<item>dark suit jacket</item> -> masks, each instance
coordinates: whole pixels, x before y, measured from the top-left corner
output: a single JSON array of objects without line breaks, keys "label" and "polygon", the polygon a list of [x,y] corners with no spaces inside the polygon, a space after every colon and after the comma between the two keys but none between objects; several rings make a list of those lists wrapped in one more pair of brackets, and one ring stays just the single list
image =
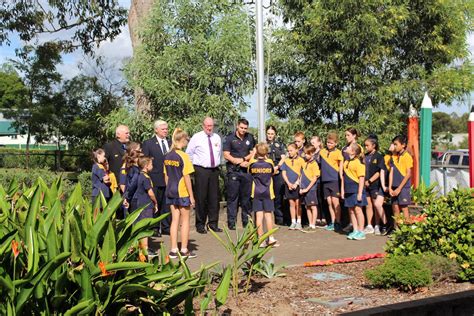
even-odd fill
[{"label": "dark suit jacket", "polygon": [[105,156],[109,164],[109,168],[114,174],[117,180],[118,182],[120,178],[120,169],[123,163],[122,159],[125,152],[125,151],[122,147],[122,143],[121,143],[116,139],[104,145]]},{"label": "dark suit jacket", "polygon": [[[154,136],[150,139],[144,141],[142,145],[142,149],[144,156],[151,157],[153,158],[153,170],[149,173],[151,178],[153,182],[154,187],[164,187],[166,186],[163,169],[164,169],[164,154],[167,154],[162,152],[161,145],[158,141],[156,136]],[[171,147],[170,143],[167,139],[167,144],[170,149]]]}]

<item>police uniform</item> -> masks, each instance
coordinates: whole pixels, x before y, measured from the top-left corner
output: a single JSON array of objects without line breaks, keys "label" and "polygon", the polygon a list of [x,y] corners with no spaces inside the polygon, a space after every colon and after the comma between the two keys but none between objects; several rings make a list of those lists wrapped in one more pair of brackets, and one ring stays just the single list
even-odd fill
[{"label": "police uniform", "polygon": [[[274,200],[274,212],[275,220],[276,224],[283,224],[284,220],[284,200],[285,184],[282,177],[281,172],[277,172],[279,173],[273,175],[273,189],[275,197]],[[285,145],[281,142],[277,141],[268,142],[269,148],[269,157],[272,161],[275,166],[276,166],[280,163],[282,155],[286,155]]]},{"label": "police uniform", "polygon": [[137,189],[134,196],[137,202],[137,208],[144,207],[146,208],[142,211],[137,219],[137,221],[148,218],[153,218],[154,210],[154,205],[148,193],[149,189],[153,189],[153,183],[150,177],[146,172],[142,171],[138,176],[137,183]]},{"label": "police uniform", "polygon": [[166,198],[166,204],[171,205],[186,207],[190,206],[190,195],[186,186],[184,176],[190,175],[195,171],[188,155],[181,150],[173,150],[165,155],[164,162],[164,173],[168,178],[165,194]]},{"label": "police uniform", "polygon": [[[243,168],[239,165],[235,165],[228,161],[226,165],[227,171],[227,182],[226,186],[227,194],[227,218],[229,228],[235,228],[238,207],[240,206],[242,210],[241,215],[243,225],[246,226],[248,222],[248,216],[251,216],[251,187],[252,179],[251,175],[247,172],[247,168]],[[224,152],[229,152],[232,157],[237,158],[244,158],[252,151],[256,144],[254,136],[247,132],[242,139],[237,136],[237,132],[233,132],[224,138],[223,149]]]},{"label": "police uniform", "polygon": [[268,159],[254,159],[250,161],[248,169],[249,173],[251,174],[253,179],[252,184],[252,193],[251,195],[253,199],[252,204],[252,211],[255,212],[263,211],[272,212],[276,209],[273,201],[274,197],[272,176],[274,172],[274,168],[272,160]]},{"label": "police uniform", "polygon": [[359,180],[361,177],[365,178],[366,171],[365,165],[357,158],[352,158],[354,159],[345,160],[343,170],[344,192],[344,207],[351,208],[357,206],[363,207],[367,205],[367,200],[365,190],[362,190],[361,200],[358,200],[357,198],[359,187]]},{"label": "police uniform", "polygon": [[[399,155],[393,155],[390,161],[391,172],[393,172],[392,181],[392,190],[396,190],[400,185],[407,173],[408,169],[413,168],[413,159],[411,155],[405,150]],[[411,183],[411,179],[410,177],[401,190],[399,195],[395,197],[392,197],[392,204],[397,204],[403,207],[411,204],[411,195],[410,191]]]}]

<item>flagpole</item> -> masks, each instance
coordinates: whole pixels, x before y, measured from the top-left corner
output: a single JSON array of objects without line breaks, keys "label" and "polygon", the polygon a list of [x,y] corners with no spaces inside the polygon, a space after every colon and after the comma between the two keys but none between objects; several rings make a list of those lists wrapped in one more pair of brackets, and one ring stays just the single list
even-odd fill
[{"label": "flagpole", "polygon": [[258,138],[259,142],[264,142],[266,138],[265,131],[265,110],[264,83],[264,41],[263,32],[263,11],[262,0],[256,0],[256,54],[257,82],[257,98],[258,120]]}]

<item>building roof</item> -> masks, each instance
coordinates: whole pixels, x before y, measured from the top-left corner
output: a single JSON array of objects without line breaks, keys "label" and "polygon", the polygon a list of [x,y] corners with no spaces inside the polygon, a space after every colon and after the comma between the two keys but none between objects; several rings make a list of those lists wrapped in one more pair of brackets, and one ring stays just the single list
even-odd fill
[{"label": "building roof", "polygon": [[13,122],[12,121],[0,120],[0,136],[5,136],[18,135],[18,133],[14,127],[12,125]]}]

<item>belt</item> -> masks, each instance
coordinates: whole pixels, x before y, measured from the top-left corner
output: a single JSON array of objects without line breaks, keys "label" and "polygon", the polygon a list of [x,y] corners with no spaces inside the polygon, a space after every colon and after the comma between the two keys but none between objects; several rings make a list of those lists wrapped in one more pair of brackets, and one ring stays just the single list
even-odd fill
[{"label": "belt", "polygon": [[219,166],[213,167],[205,167],[198,165],[194,165],[194,167],[199,167],[199,168],[212,170],[219,169]]}]

